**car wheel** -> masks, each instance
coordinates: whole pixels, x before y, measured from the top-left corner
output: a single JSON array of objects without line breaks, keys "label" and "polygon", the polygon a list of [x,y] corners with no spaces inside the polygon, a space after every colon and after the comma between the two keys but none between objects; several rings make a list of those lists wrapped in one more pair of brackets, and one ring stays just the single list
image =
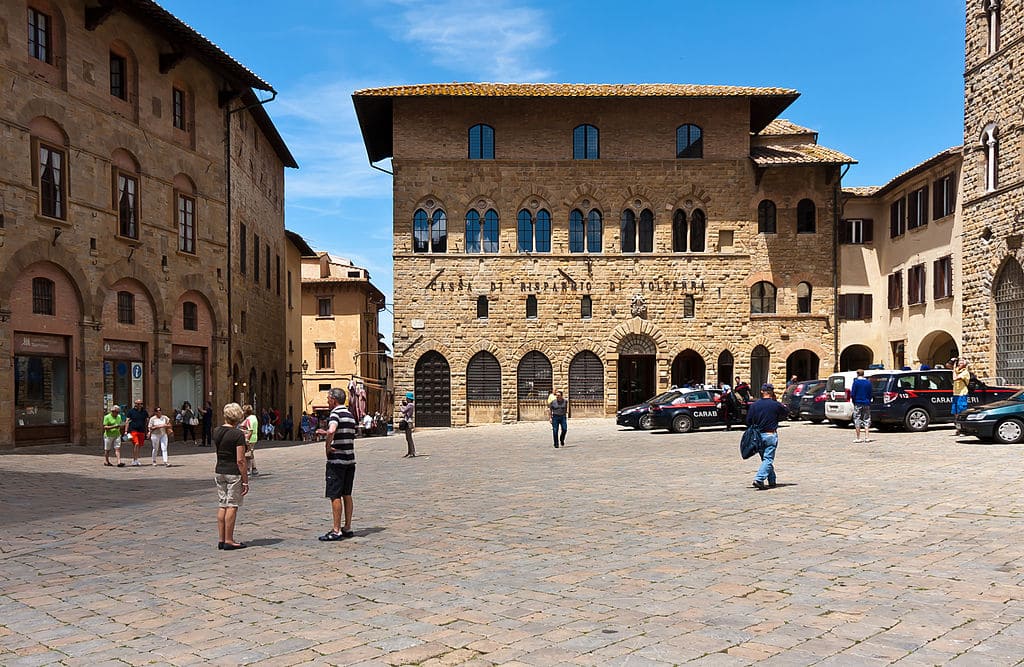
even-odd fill
[{"label": "car wheel", "polygon": [[809,418],[809,421],[813,424],[820,424],[823,420],[824,419],[818,418]]},{"label": "car wheel", "polygon": [[672,430],[676,432],[685,433],[692,431],[694,427],[694,423],[692,417],[686,414],[679,414],[672,420]]},{"label": "car wheel", "polygon": [[905,417],[904,423],[908,431],[915,432],[921,432],[926,430],[930,423],[930,415],[924,408],[912,408]]},{"label": "car wheel", "polygon": [[1019,419],[1011,418],[999,423],[994,430],[995,439],[999,442],[1005,444],[1015,444],[1024,440],[1024,424]]},{"label": "car wheel", "polygon": [[654,428],[653,417],[649,413],[643,415],[639,420],[639,429],[644,430],[651,430]]}]

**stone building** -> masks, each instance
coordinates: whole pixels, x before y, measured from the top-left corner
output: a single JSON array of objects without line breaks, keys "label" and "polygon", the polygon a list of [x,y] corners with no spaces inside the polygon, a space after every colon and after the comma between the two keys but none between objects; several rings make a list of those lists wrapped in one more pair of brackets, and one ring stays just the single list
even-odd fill
[{"label": "stone building", "polygon": [[734,375],[782,384],[789,374],[815,378],[835,367],[834,235],[842,167],[852,159],[817,144],[817,133],[777,118],[799,95],[787,89],[675,85],[445,84],[366,89],[352,96],[371,162],[394,158],[395,395],[416,391],[418,426],[433,426],[545,418],[545,399],[553,387],[566,388],[574,416],[611,415],[617,407],[641,401],[675,384],[731,382]]},{"label": "stone building", "polygon": [[385,296],[372,284],[368,270],[356,266],[349,260],[333,256],[325,252],[314,252],[301,258],[301,349],[302,411],[311,413],[327,411],[327,390],[336,387],[345,389],[357,418],[366,413],[384,412],[383,402],[387,396],[387,386],[381,382],[382,370],[378,317],[385,304]]},{"label": "stone building", "polygon": [[297,165],[252,89],[273,93],[272,87],[152,1],[19,0],[0,4],[0,135],[0,273],[0,347],[11,361],[0,381],[0,446],[50,442],[97,442],[101,417],[109,403],[129,404],[136,398],[169,411],[186,400],[197,406],[209,399],[219,406],[229,398],[271,400],[282,372],[283,306],[279,258],[284,254],[283,171]]},{"label": "stone building", "polygon": [[961,335],[961,244],[962,224],[959,203],[962,150],[958,146],[941,152],[878,187],[844,189],[844,203],[838,236],[840,257],[839,318],[839,370],[853,370],[879,363],[887,368],[942,364],[958,354]]},{"label": "stone building", "polygon": [[1024,242],[1024,135],[1020,100],[1024,94],[1024,82],[1014,68],[1024,55],[1024,10],[1021,4],[996,0],[966,0],[966,28],[963,184],[963,350],[977,374],[1004,382],[1024,385]]}]

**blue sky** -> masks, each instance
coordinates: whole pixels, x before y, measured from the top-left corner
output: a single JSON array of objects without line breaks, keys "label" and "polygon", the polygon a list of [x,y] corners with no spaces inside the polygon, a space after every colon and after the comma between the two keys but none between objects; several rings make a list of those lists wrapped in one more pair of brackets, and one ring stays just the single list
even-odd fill
[{"label": "blue sky", "polygon": [[[859,159],[843,181],[846,186],[880,184],[941,150],[962,143],[964,32],[964,4],[947,0],[857,0],[843,3],[814,0],[653,1],[641,2],[502,0],[307,0],[283,3],[275,0],[162,0],[162,4],[270,83],[281,93],[267,108],[301,167],[286,173],[286,226],[304,236],[314,248],[344,256],[369,269],[376,285],[391,299],[391,177],[369,168],[349,95],[361,87],[447,81],[543,81],[585,83],[691,83],[791,87],[803,94],[782,116],[820,132],[819,142]],[[390,339],[391,313],[383,313],[381,329]]]}]

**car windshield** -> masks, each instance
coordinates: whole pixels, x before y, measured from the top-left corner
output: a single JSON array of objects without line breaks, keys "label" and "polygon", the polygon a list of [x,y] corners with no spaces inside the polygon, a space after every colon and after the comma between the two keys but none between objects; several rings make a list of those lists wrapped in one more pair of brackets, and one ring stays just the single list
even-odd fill
[{"label": "car windshield", "polygon": [[1005,400],[1010,400],[1018,402],[1024,402],[1024,389],[1022,389],[1013,394]]}]

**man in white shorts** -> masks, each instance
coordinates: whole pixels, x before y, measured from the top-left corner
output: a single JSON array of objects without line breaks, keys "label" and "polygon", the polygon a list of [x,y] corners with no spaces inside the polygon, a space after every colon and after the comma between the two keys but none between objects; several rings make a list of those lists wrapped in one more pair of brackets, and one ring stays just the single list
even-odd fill
[{"label": "man in white shorts", "polygon": [[116,455],[117,467],[124,467],[120,453],[121,440],[124,429],[124,420],[120,414],[120,408],[116,403],[110,407],[109,411],[103,418],[103,427],[105,466],[114,466],[110,461],[110,452],[112,448]]}]

